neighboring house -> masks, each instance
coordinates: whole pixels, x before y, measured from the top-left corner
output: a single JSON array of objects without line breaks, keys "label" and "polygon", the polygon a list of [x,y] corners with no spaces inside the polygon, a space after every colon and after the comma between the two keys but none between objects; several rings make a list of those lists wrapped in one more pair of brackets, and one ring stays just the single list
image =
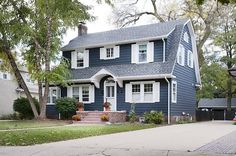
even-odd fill
[{"label": "neighboring house", "polygon": [[[198,103],[198,108],[204,110],[208,109],[209,110],[227,110],[227,99],[225,98],[211,98],[213,99],[207,98],[202,98]],[[236,98],[232,98],[231,101],[231,107],[232,109],[236,109]]]},{"label": "neighboring house", "polygon": [[51,88],[50,95],[50,103],[47,107],[47,114],[55,113],[54,100],[60,91],[61,97],[73,97],[78,99],[85,104],[85,110],[93,111],[96,110],[103,111],[102,104],[106,101],[111,102],[111,111],[117,111],[124,110],[129,111],[131,102],[136,104],[136,113],[140,115],[147,111],[155,110],[162,111],[168,118],[170,122],[170,116],[179,116],[184,112],[195,115],[196,100],[195,96],[196,92],[196,87],[200,86],[200,78],[195,37],[192,25],[190,20],[178,20],[167,22],[126,28],[96,33],[87,34],[87,27],[82,23],[78,28],[78,36],[69,42],[70,43],[62,48],[63,56],[71,62],[71,78],[68,87],[57,87]]},{"label": "neighboring house", "polygon": [[[0,70],[0,116],[2,115],[6,115],[11,114],[14,112],[13,109],[13,104],[14,100],[20,97],[25,97],[25,95],[23,91],[19,86],[13,74],[12,74],[8,72],[1,72]],[[33,97],[37,98],[38,100],[38,93],[37,84],[30,79],[30,76],[26,69],[21,69],[20,71],[22,76],[24,79]]]}]

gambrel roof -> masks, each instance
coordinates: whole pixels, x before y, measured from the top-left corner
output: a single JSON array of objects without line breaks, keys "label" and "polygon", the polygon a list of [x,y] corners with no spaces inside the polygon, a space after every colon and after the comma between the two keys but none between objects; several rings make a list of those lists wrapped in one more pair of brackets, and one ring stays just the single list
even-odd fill
[{"label": "gambrel roof", "polygon": [[128,43],[152,39],[156,39],[160,38],[167,37],[169,33],[170,33],[175,29],[176,25],[181,25],[185,24],[188,20],[184,19],[183,20],[179,20],[162,23],[158,23],[146,25],[132,27],[124,28],[113,30],[102,32],[88,34],[80,36],[77,37],[70,41],[67,45],[60,49],[63,51],[67,51],[74,50],[78,48],[84,48],[97,47],[112,44],[119,44]]}]

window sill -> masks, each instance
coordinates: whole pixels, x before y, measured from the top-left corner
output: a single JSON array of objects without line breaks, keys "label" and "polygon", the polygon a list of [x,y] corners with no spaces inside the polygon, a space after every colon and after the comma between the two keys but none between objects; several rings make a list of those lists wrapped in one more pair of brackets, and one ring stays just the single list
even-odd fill
[{"label": "window sill", "polygon": [[47,105],[55,105],[55,103],[47,103]]}]

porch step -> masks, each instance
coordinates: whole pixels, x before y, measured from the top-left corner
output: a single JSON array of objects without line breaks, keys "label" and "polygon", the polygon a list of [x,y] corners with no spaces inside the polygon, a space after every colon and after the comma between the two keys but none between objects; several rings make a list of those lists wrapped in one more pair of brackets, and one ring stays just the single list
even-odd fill
[{"label": "porch step", "polygon": [[107,112],[95,111],[85,111],[83,112],[78,112],[76,113],[81,115],[81,121],[78,121],[78,123],[89,123],[87,124],[92,123],[92,124],[96,123],[100,124],[103,123],[103,124],[106,122],[102,122],[100,118],[102,114],[103,116],[103,114]]},{"label": "porch step", "polygon": [[98,121],[73,121],[73,124],[106,124],[106,122]]}]

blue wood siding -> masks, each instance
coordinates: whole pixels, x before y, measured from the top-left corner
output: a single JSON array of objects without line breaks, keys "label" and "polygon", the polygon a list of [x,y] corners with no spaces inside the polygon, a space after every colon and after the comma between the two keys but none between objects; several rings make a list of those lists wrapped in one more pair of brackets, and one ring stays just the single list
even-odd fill
[{"label": "blue wood siding", "polygon": [[[176,79],[172,79],[177,81],[177,103],[172,103],[171,106],[171,115],[181,115],[182,112],[188,113],[194,116],[195,115],[196,99],[196,90],[195,85],[196,81],[195,70],[194,68],[190,68],[187,64],[187,54],[188,50],[191,50],[192,52],[192,45],[190,36],[189,31],[187,26],[185,26],[183,31],[180,43],[184,46],[185,50],[185,66],[182,66],[177,63],[175,65],[173,75],[177,76],[176,77]],[[188,43],[183,40],[183,36],[184,32],[187,32],[189,35],[189,41]]]},{"label": "blue wood siding", "polygon": [[163,41],[161,40],[157,40],[155,41],[154,42],[154,62],[162,62],[163,60]]},{"label": "blue wood siding", "polygon": [[[168,101],[167,95],[168,89],[167,84],[165,80],[161,79],[162,80],[154,80],[154,81],[159,82],[160,82],[160,102],[152,103],[136,103],[136,114],[138,115],[142,115],[144,112],[148,112],[152,110],[161,111],[166,115],[167,115],[167,99]],[[117,110],[122,111],[120,110],[125,110],[128,112],[130,111],[131,105],[130,103],[126,103],[125,100],[125,84],[131,82],[129,81],[125,81],[124,83],[124,87],[122,88],[121,89],[118,85],[117,88]],[[150,81],[150,80],[141,80],[144,81]],[[140,79],[139,81],[141,81]],[[153,80],[151,80],[152,82]]]}]

